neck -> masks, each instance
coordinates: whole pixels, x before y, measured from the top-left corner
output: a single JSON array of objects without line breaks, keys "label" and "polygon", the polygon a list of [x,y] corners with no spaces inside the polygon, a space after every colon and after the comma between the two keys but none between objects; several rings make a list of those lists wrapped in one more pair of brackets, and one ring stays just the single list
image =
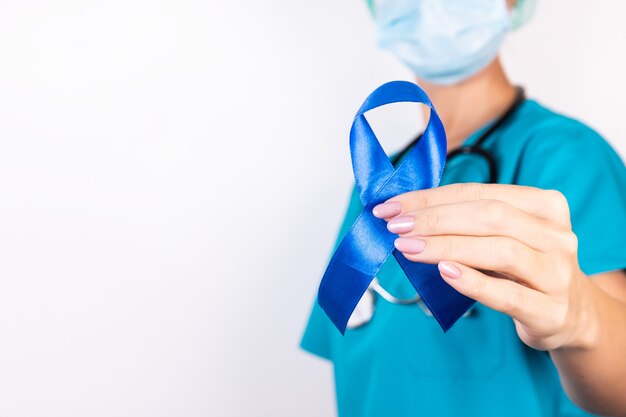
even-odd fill
[{"label": "neck", "polygon": [[[499,59],[497,59],[479,73],[460,83],[452,85],[438,85],[429,83],[423,80],[418,80],[419,85],[426,91],[434,105],[445,127],[449,151],[460,146],[465,139],[488,122],[496,118],[505,112],[511,104],[515,96],[515,88],[507,78]],[[428,110],[425,108],[425,117],[428,117]]]}]

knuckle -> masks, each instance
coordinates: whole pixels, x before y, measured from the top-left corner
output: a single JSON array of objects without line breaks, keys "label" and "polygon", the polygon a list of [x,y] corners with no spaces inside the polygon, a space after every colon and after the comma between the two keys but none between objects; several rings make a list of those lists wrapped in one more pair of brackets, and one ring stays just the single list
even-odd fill
[{"label": "knuckle", "polygon": [[447,259],[456,259],[456,251],[457,253],[455,241],[453,238],[446,238],[446,242],[444,252],[444,257]]},{"label": "knuckle", "polygon": [[429,206],[429,194],[428,190],[421,190],[417,191],[412,191],[411,196],[412,207],[415,209],[425,208]]},{"label": "knuckle", "polygon": [[562,328],[566,324],[569,311],[569,303],[560,301],[555,303],[552,309],[551,316],[553,323],[556,328]]},{"label": "knuckle", "polygon": [[463,185],[463,190],[464,196],[468,200],[478,200],[483,199],[484,193],[485,185],[480,183],[467,183]]},{"label": "knuckle", "polygon": [[563,193],[557,190],[552,189],[550,190],[543,190],[543,198],[553,212],[559,215],[569,215],[569,205],[567,199]]},{"label": "knuckle", "polygon": [[547,289],[551,292],[559,293],[565,289],[566,289],[568,280],[565,277],[567,276],[566,269],[565,265],[561,262],[557,261],[551,261],[552,269],[552,274],[547,278],[551,281],[546,284]]},{"label": "knuckle", "polygon": [[516,286],[511,286],[504,294],[501,300],[502,304],[502,309],[509,313],[514,314],[520,310],[520,306],[522,302],[522,294],[520,289]]},{"label": "knuckle", "polygon": [[496,262],[500,268],[506,271],[510,271],[514,265],[516,260],[518,256],[519,251],[517,246],[512,240],[508,239],[498,239],[494,241],[494,246],[493,250],[495,257]]},{"label": "knuckle", "polygon": [[496,230],[500,230],[504,226],[507,215],[505,205],[495,200],[485,200],[483,214],[485,218],[486,225],[491,228]]},{"label": "knuckle", "polygon": [[429,254],[435,258],[445,260],[457,260],[456,258],[457,246],[453,238],[447,237],[436,237],[431,239],[429,244],[430,250]]},{"label": "knuckle", "polygon": [[480,299],[485,290],[486,283],[484,279],[479,278],[474,280],[470,286],[469,291],[471,297],[476,299]]},{"label": "knuckle", "polygon": [[569,231],[562,236],[562,246],[566,253],[571,254],[576,254],[578,250],[578,239],[577,235],[573,232]]},{"label": "knuckle", "polygon": [[440,224],[440,216],[437,210],[429,210],[425,211],[424,216],[425,216],[423,226],[425,226],[426,227],[428,231],[432,231],[436,229]]},{"label": "knuckle", "polygon": [[554,290],[558,292],[565,291],[569,286],[571,281],[572,273],[572,267],[571,263],[561,258],[557,259],[551,260],[551,264],[553,265],[553,273],[551,279],[554,284]]}]

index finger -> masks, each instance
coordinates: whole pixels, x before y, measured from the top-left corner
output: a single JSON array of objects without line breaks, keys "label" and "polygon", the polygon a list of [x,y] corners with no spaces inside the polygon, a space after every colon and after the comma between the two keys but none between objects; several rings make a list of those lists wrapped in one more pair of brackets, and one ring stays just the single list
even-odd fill
[{"label": "index finger", "polygon": [[385,202],[398,202],[402,205],[400,212],[392,217],[401,216],[406,213],[434,206],[481,200],[498,200],[509,204],[531,215],[549,220],[567,228],[571,227],[569,216],[569,207],[566,199],[563,194],[555,190],[548,190],[527,186],[503,184],[462,183],[399,194]]}]

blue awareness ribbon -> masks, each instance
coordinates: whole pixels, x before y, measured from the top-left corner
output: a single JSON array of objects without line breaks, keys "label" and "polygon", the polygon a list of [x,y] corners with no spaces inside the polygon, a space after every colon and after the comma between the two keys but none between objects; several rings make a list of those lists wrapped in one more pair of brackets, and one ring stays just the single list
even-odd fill
[{"label": "blue awareness ribbon", "polygon": [[[320,284],[317,297],[318,303],[342,334],[355,307],[388,257],[392,253],[417,292],[445,332],[471,307],[474,301],[456,291],[441,278],[437,266],[408,260],[394,246],[396,235],[388,231],[385,220],[374,217],[372,213],[373,207],[399,194],[438,186],[442,175],[446,159],[447,145],[444,127],[435,109],[426,93],[414,83],[403,81],[393,81],[380,86],[368,96],[356,114],[350,132],[350,150],[356,186],[364,209],[340,243],[331,259]],[[396,102],[412,102],[424,104],[430,108],[430,118],[423,134],[396,169],[385,153],[364,115],[367,111]]]}]

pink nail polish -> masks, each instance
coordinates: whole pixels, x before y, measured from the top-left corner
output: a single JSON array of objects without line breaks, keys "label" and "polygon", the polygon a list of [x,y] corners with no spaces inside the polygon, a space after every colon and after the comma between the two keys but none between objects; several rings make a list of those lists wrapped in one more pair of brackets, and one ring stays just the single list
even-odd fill
[{"label": "pink nail polish", "polygon": [[402,203],[395,201],[390,201],[392,202],[387,202],[379,204],[373,208],[372,212],[375,217],[380,218],[388,218],[397,215],[401,212],[402,208]]},{"label": "pink nail polish", "polygon": [[461,271],[459,268],[452,264],[443,261],[438,264],[438,268],[442,275],[448,278],[453,279],[457,279],[461,277]]},{"label": "pink nail polish", "polygon": [[399,238],[394,241],[394,246],[400,251],[407,254],[418,254],[424,251],[426,242],[423,240],[411,238]]},{"label": "pink nail polish", "polygon": [[401,217],[397,217],[390,220],[387,225],[388,230],[393,233],[399,234],[408,232],[412,230],[414,226],[415,221],[413,216],[405,216]]}]

